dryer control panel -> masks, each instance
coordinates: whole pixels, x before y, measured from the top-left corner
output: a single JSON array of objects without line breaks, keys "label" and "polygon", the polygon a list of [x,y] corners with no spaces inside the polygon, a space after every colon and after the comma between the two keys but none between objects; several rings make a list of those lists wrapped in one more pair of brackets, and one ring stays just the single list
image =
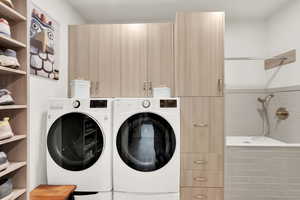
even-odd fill
[{"label": "dryer control panel", "polygon": [[107,108],[107,100],[90,100],[90,108]]},{"label": "dryer control panel", "polygon": [[177,106],[177,100],[171,100],[169,99],[163,100],[164,99],[160,100],[160,107],[163,108],[176,108]]}]

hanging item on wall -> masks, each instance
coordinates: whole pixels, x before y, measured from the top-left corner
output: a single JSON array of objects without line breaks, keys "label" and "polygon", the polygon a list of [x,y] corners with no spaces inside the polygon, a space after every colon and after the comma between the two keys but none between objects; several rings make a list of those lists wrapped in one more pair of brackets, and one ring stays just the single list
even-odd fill
[{"label": "hanging item on wall", "polygon": [[31,74],[44,77],[55,80],[59,80],[59,67],[60,69],[59,60],[59,24],[45,12],[33,4],[32,5],[31,16],[30,39],[30,68]]}]

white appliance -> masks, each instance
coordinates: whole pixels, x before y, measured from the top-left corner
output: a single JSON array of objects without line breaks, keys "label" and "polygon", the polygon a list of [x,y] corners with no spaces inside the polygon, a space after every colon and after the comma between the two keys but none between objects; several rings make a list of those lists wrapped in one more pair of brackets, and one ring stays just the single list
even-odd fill
[{"label": "white appliance", "polygon": [[76,191],[79,196],[75,196],[75,200],[95,200],[99,199],[112,200],[112,107],[112,101],[109,99],[51,99],[49,107],[47,121],[47,172],[48,184],[58,185],[63,184],[72,184],[77,185]]},{"label": "white appliance", "polygon": [[117,200],[175,200],[179,199],[180,161],[180,103],[178,98],[167,98],[165,99],[153,98],[139,99],[116,99],[113,104],[114,115],[113,126],[113,177],[114,199]]}]

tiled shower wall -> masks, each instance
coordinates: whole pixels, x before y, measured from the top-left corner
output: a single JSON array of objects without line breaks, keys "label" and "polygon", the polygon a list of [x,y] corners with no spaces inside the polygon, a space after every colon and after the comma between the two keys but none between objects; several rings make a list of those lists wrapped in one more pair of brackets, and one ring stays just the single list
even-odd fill
[{"label": "tiled shower wall", "polygon": [[264,90],[228,90],[225,95],[225,132],[226,136],[258,136],[263,134],[263,122],[261,117],[259,113],[260,104],[258,103],[257,98],[261,96],[265,96]]},{"label": "tiled shower wall", "polygon": [[[262,136],[263,132],[263,122],[260,114],[261,104],[257,100],[258,97],[263,97],[272,93],[276,96],[271,101],[269,107],[269,114],[271,125],[271,137],[289,143],[300,143],[300,87],[296,87],[262,90],[228,90],[225,95],[225,130],[226,136]],[[276,110],[281,107],[286,107],[290,113],[289,119],[283,121],[278,119],[276,116]]]},{"label": "tiled shower wall", "polygon": [[[269,107],[270,113],[269,113],[271,121],[271,135],[272,137],[285,142],[290,143],[300,143],[300,90],[296,89],[298,90],[286,91],[282,90],[284,91],[279,92],[275,90],[274,95],[275,95],[274,99],[270,102],[270,106]],[[276,110],[280,107],[285,107],[289,111],[290,115],[288,119],[283,121],[278,119],[275,114]]]}]

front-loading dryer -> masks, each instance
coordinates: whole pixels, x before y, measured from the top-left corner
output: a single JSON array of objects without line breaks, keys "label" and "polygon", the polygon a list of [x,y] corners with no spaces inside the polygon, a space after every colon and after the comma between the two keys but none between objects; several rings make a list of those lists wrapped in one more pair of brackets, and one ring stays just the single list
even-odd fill
[{"label": "front-loading dryer", "polygon": [[112,101],[109,99],[52,99],[49,104],[47,120],[47,172],[48,184],[59,185],[64,185],[68,184],[77,185],[76,193],[75,199],[81,199],[96,200],[100,198],[107,200],[112,199],[112,134]]},{"label": "front-loading dryer", "polygon": [[149,200],[153,199],[158,200],[175,200],[179,199],[180,160],[180,103],[178,98],[169,98],[165,99],[151,98],[130,99],[116,99],[113,104],[113,113],[114,117],[113,122],[113,176],[114,200]]}]

